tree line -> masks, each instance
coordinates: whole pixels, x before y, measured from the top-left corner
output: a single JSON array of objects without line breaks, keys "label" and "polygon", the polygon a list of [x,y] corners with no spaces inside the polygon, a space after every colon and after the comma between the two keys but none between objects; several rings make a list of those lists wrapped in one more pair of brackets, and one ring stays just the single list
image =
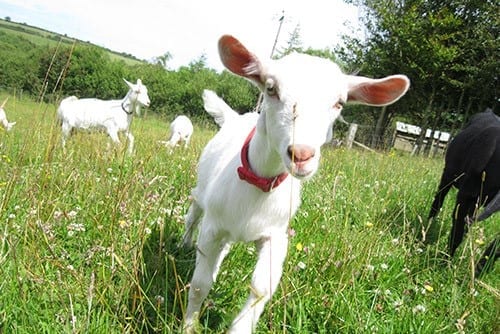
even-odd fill
[{"label": "tree line", "polygon": [[219,73],[207,67],[203,57],[174,71],[166,69],[161,62],[149,63],[145,62],[131,65],[122,60],[113,60],[107,51],[98,47],[80,43],[76,43],[72,46],[61,44],[57,46],[40,46],[21,36],[0,31],[0,87],[25,94],[34,98],[54,103],[71,94],[80,97],[94,97],[104,99],[119,99],[124,97],[127,91],[123,78],[133,82],[139,77],[147,87],[152,102],[151,110],[160,114],[173,117],[178,114],[184,114],[194,117],[205,117],[201,98],[202,90],[206,88],[214,90],[226,99],[228,103],[240,112],[253,110],[259,91],[248,82],[240,79],[226,71]]},{"label": "tree line", "polygon": [[494,0],[444,0],[440,1],[418,0],[347,0],[363,9],[362,21],[365,28],[364,39],[344,36],[345,46],[338,49],[339,56],[353,68],[360,70],[363,74],[376,76],[385,73],[403,73],[409,76],[413,84],[405,98],[379,113],[372,112],[375,128],[374,141],[378,139],[395,117],[420,125],[424,128],[438,129],[455,133],[475,113],[491,108],[498,114],[499,85],[498,84],[499,53],[500,48],[498,2]]},{"label": "tree line", "polygon": [[[373,127],[372,146],[378,146],[395,119],[434,129],[455,133],[475,113],[491,108],[498,114],[498,81],[499,19],[497,5],[495,0],[344,0],[361,8],[361,20],[364,30],[361,38],[359,34],[343,36],[342,42],[331,49],[320,50],[304,49],[300,40],[300,26],[291,33],[285,47],[278,51],[274,57],[281,57],[293,51],[304,52],[329,58],[339,62],[345,72],[374,77],[381,77],[389,74],[402,73],[409,76],[412,84],[409,92],[401,101],[385,108],[350,106],[343,111],[345,119]],[[226,71],[219,73],[207,67],[203,57],[174,71],[167,68],[169,52],[154,62],[131,65],[122,61],[112,60],[106,52],[98,47],[76,44],[72,47],[56,47],[40,46],[18,36],[0,32],[0,86],[23,90],[35,97],[43,97],[51,102],[68,95],[108,99],[123,97],[127,90],[121,78],[132,80],[140,77],[148,87],[152,103],[151,110],[166,115],[185,114],[196,117],[205,117],[200,96],[203,89],[208,88],[214,90],[236,109],[243,112],[254,109],[259,92],[250,84]]]}]

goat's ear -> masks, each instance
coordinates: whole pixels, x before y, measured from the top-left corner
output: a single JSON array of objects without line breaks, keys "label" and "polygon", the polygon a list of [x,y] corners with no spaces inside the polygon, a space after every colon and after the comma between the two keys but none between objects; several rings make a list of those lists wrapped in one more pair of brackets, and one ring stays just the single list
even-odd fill
[{"label": "goat's ear", "polygon": [[409,79],[403,75],[396,75],[390,76],[380,79],[374,79],[358,76],[347,75],[348,85],[348,101],[377,106],[382,106],[392,104],[406,93],[410,85]]},{"label": "goat's ear", "polygon": [[261,76],[262,68],[259,60],[253,53],[249,52],[245,46],[241,42],[231,35],[224,35],[219,40],[218,47],[221,60],[225,67],[234,73],[252,80],[259,84],[263,84]]},{"label": "goat's ear", "polygon": [[133,89],[134,85],[128,81],[124,78],[123,77],[124,82],[129,86],[129,88]]},{"label": "goat's ear", "polygon": [[8,96],[4,101],[0,107],[0,108],[4,108],[9,98]]}]

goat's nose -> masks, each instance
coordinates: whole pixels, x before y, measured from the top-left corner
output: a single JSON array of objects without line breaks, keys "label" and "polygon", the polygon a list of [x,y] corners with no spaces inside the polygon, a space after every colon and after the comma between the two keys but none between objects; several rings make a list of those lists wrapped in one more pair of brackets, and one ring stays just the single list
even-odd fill
[{"label": "goat's nose", "polygon": [[297,144],[293,145],[289,145],[287,150],[288,154],[288,155],[293,162],[305,162],[314,157],[315,153],[315,149],[307,145]]}]

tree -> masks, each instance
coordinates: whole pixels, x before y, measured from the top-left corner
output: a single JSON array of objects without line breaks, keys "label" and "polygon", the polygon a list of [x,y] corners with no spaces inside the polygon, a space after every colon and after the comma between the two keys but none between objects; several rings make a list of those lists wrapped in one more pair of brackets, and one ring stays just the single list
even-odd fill
[{"label": "tree", "polygon": [[289,54],[293,52],[302,52],[303,49],[300,34],[300,26],[301,25],[297,24],[293,31],[290,33],[289,38],[286,43],[286,46],[280,50],[278,52],[277,58],[280,58]]},{"label": "tree", "polygon": [[412,85],[406,97],[396,104],[388,107],[376,119],[374,143],[380,139],[394,115],[425,127],[455,128],[459,126],[454,119],[466,120],[472,106],[478,112],[489,106],[496,109],[498,90],[496,71],[498,67],[498,57],[499,41],[498,37],[499,21],[495,1],[486,1],[472,0],[468,1],[448,0],[441,1],[415,0],[400,1],[394,0],[356,0],[348,2],[362,6],[365,13],[362,20],[366,28],[365,40],[344,36],[345,47],[338,50],[342,58],[348,63],[359,67],[362,74],[374,76],[379,76],[394,73],[405,73],[411,78]]},{"label": "tree", "polygon": [[153,63],[156,64],[157,64],[166,69],[168,69],[168,63],[172,58],[172,54],[168,51],[164,53],[164,54],[154,58]]}]

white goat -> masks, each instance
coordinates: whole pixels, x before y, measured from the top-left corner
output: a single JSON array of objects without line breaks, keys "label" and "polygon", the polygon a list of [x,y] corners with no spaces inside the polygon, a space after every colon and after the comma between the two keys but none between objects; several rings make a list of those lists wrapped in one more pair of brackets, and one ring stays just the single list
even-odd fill
[{"label": "white goat", "polygon": [[0,107],[0,122],[6,131],[10,131],[12,128],[16,123],[17,122],[9,122],[7,119],[7,117],[4,108],[8,100],[8,96],[4,101]]},{"label": "white goat", "polygon": [[183,239],[185,247],[192,244],[193,231],[199,226],[196,265],[191,282],[185,321],[186,332],[194,332],[200,307],[215,280],[221,263],[234,241],[255,242],[258,252],[258,260],[251,281],[250,294],[246,303],[231,325],[230,333],[249,333],[253,331],[266,303],[275,291],[282,275],[282,267],[287,251],[287,224],[297,210],[300,200],[301,181],[311,177],[317,170],[320,157],[320,146],[331,139],[333,123],[340,113],[344,103],[351,101],[378,106],[390,104],[399,99],[408,89],[409,81],[406,76],[396,75],[377,80],[343,74],[337,65],[328,60],[301,54],[292,54],[281,59],[265,64],[232,36],[224,35],[219,41],[219,51],[222,62],[232,72],[248,79],[258,86],[264,95],[260,113],[248,113],[240,116],[228,109],[210,112],[223,122],[221,129],[207,145],[202,153],[198,168],[198,183],[192,192],[193,200],[186,217],[186,229]]},{"label": "white goat", "polygon": [[184,142],[184,148],[188,147],[190,140],[193,133],[193,126],[191,120],[187,116],[181,115],[176,117],[170,125],[170,137],[168,141],[159,141],[163,144],[168,147],[173,148],[179,144],[180,142]]},{"label": "white goat", "polygon": [[62,141],[63,147],[73,128],[82,129],[105,129],[108,134],[114,143],[119,144],[120,142],[118,135],[119,132],[124,131],[128,141],[128,153],[132,155],[134,142],[134,138],[130,130],[130,126],[134,111],[139,115],[141,106],[149,106],[150,102],[146,86],[138,79],[136,85],[124,80],[130,89],[122,100],[103,100],[92,98],[79,99],[73,95],[62,100],[57,112],[59,118],[62,123]]}]

